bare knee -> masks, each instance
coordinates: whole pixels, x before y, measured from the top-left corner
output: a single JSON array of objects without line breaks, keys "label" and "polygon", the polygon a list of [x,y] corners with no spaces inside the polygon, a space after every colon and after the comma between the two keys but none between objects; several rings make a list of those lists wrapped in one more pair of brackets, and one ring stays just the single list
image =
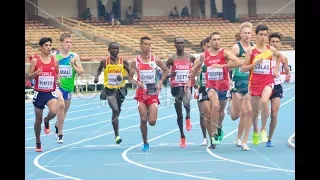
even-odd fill
[{"label": "bare knee", "polygon": [[146,125],[147,124],[147,120],[145,119],[141,119],[140,122],[141,125]]},{"label": "bare knee", "polygon": [[42,118],[40,117],[36,117],[35,122],[34,124],[37,125],[41,125],[42,121]]},{"label": "bare knee", "polygon": [[278,113],[278,109],[272,109],[271,112],[271,120],[277,119]]},{"label": "bare knee", "polygon": [[215,112],[219,112],[220,110],[220,104],[218,103],[213,103],[212,106],[212,110]]},{"label": "bare knee", "polygon": [[59,112],[60,111],[64,111],[65,107],[65,103],[64,102],[60,102],[58,105]]},{"label": "bare knee", "polygon": [[268,106],[269,102],[269,99],[265,98],[261,98],[261,100],[260,101],[262,106]]},{"label": "bare knee", "polygon": [[156,124],[156,120],[149,120],[149,125],[151,126],[155,126]]}]

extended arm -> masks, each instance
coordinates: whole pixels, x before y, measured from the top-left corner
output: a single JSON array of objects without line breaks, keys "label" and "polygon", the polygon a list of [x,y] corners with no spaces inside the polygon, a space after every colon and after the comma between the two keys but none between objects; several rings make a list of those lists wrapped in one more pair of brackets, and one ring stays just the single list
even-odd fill
[{"label": "extended arm", "polygon": [[277,57],[276,62],[276,64],[275,69],[278,70],[280,65],[280,62],[282,57],[281,53],[277,51],[274,47],[270,47],[270,49],[273,53],[273,55]]},{"label": "extended arm", "polygon": [[225,50],[224,49],[224,53],[226,60],[227,58],[227,64],[225,66],[228,68],[233,68],[240,67],[242,64],[241,60],[234,55],[231,51]]},{"label": "extended arm", "polygon": [[131,84],[137,84],[135,80],[133,78],[133,74],[131,77],[130,73],[131,69],[130,68],[129,62],[126,60],[124,60],[123,63],[124,63],[124,67],[126,70],[128,74],[128,76],[127,77],[123,77],[123,78],[128,80]]},{"label": "extended arm", "polygon": [[103,59],[101,60],[99,65],[95,76],[95,80],[93,80],[97,83],[99,81],[99,77],[103,69],[106,65],[106,61],[107,60]]},{"label": "extended arm", "polygon": [[167,77],[169,73],[169,70],[167,66],[163,63],[161,59],[157,57],[156,60],[156,62],[157,66],[161,68],[163,72],[162,77],[160,80],[161,82],[161,85]]},{"label": "extended arm", "polygon": [[193,80],[195,77],[199,72],[201,68],[201,66],[204,61],[204,53],[202,53],[198,59],[198,61],[195,61],[195,62],[193,66],[192,70],[190,74],[190,78],[189,79]]},{"label": "extended arm", "polygon": [[75,70],[77,74],[81,74],[85,72],[84,71],[82,64],[81,66],[80,58],[78,54],[76,54],[74,58],[74,60],[71,64],[71,65]]},{"label": "extended arm", "polygon": [[37,75],[37,71],[36,73],[35,68],[37,61],[37,59],[35,58],[33,58],[30,63],[30,65],[27,78],[29,79],[27,80],[31,80],[34,79]]}]

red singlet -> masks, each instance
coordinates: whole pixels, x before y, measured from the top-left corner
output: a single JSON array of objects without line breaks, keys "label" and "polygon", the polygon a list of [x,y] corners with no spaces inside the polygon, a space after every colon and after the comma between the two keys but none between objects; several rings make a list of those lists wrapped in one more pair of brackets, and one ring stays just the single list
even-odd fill
[{"label": "red singlet", "polygon": [[187,58],[181,59],[175,59],[172,66],[171,71],[172,72],[176,72],[176,76],[170,78],[170,85],[172,89],[172,87],[185,86],[188,81],[188,76],[190,72],[192,67],[192,63],[190,60],[189,55],[187,55]]},{"label": "red singlet", "polygon": [[35,83],[34,90],[40,92],[50,92],[55,91],[56,87],[57,74],[56,69],[56,64],[55,60],[53,56],[49,56],[51,57],[51,60],[49,64],[44,64],[42,61],[40,56],[37,56],[37,62],[35,67],[35,71],[40,68],[42,68],[42,72],[41,75],[37,75],[35,78]]},{"label": "red singlet", "polygon": [[156,77],[156,69],[155,69],[157,66],[155,61],[155,57],[151,54],[150,55],[150,61],[147,63],[142,62],[140,55],[136,57],[136,64],[137,80],[138,82],[142,82],[144,84],[144,88],[142,88],[138,87],[136,90],[136,95],[134,99],[135,99],[139,102],[146,104],[148,106],[149,106],[154,103],[160,104],[160,102],[158,98],[158,95],[151,95],[147,94],[147,89],[145,84],[157,83],[156,81],[155,83]]},{"label": "red singlet", "polygon": [[204,58],[205,58],[204,63],[207,69],[207,72],[205,73],[206,77],[206,88],[212,88],[221,91],[228,91],[230,88],[229,77],[229,73],[228,68],[211,68],[210,66],[214,64],[226,64],[226,62],[224,56],[224,50],[222,47],[218,52],[218,54],[214,56],[211,56],[209,52],[209,50],[205,51]]},{"label": "red singlet", "polygon": [[263,60],[262,64],[258,64],[253,67],[250,71],[249,82],[249,90],[252,96],[261,96],[263,90],[266,86],[270,86],[272,89],[274,85],[274,79],[271,62],[272,64],[272,56],[273,54],[271,50],[270,51],[270,46],[266,46],[267,50],[263,52],[258,51],[255,47],[252,50],[252,52],[250,60],[250,64],[251,64],[256,60],[258,60],[262,58]]}]

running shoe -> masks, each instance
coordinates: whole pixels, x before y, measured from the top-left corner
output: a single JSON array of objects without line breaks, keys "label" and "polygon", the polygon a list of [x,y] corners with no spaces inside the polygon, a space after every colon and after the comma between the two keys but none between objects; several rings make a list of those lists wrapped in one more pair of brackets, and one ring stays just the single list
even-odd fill
[{"label": "running shoe", "polygon": [[204,138],[202,144],[201,142],[201,146],[207,146],[207,138]]},{"label": "running shoe", "polygon": [[272,147],[273,145],[271,140],[268,140],[266,144],[268,148],[269,147]]},{"label": "running shoe", "polygon": [[146,151],[145,152],[149,150],[149,144],[144,144],[142,151]]},{"label": "running shoe", "polygon": [[260,143],[259,140],[259,134],[256,132],[254,132],[253,135],[253,143],[254,145],[258,145]]},{"label": "running shoe", "polygon": [[116,136],[116,139],[115,137],[116,144],[120,144],[122,141],[122,140],[120,136]]},{"label": "running shoe", "polygon": [[187,119],[186,117],[186,130],[189,131],[193,128],[192,127],[191,121],[189,116]]},{"label": "running shoe", "polygon": [[181,138],[180,143],[180,148],[186,148],[186,142],[185,138]]},{"label": "running shoe", "polygon": [[267,135],[266,130],[262,130],[260,133],[261,142],[265,143],[269,140],[268,139]]},{"label": "running shoe", "polygon": [[50,126],[49,122],[46,122],[46,118],[44,118],[44,133],[46,134],[50,134]]},{"label": "running shoe", "polygon": [[223,128],[219,128],[217,129],[218,131],[218,137],[219,141],[223,141],[222,140],[224,136],[224,133],[222,129]]},{"label": "running shoe", "polygon": [[212,137],[211,141],[213,142],[211,143],[215,145],[220,144],[220,142],[218,138],[218,135],[216,134],[215,133]]}]

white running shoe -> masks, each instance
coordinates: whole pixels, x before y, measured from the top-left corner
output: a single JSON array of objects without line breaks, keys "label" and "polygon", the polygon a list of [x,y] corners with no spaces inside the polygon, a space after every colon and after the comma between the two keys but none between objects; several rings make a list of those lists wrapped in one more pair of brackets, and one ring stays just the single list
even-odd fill
[{"label": "white running shoe", "polygon": [[207,138],[204,138],[202,144],[201,142],[201,146],[207,146]]},{"label": "white running shoe", "polygon": [[58,144],[63,144],[63,137],[59,138],[58,136],[57,141]]},{"label": "white running shoe", "polygon": [[247,144],[243,143],[245,144],[242,144],[242,151],[249,151],[250,149]]},{"label": "white running shoe", "polygon": [[236,141],[236,145],[237,147],[241,147],[242,145],[242,143],[240,139],[237,139]]}]

